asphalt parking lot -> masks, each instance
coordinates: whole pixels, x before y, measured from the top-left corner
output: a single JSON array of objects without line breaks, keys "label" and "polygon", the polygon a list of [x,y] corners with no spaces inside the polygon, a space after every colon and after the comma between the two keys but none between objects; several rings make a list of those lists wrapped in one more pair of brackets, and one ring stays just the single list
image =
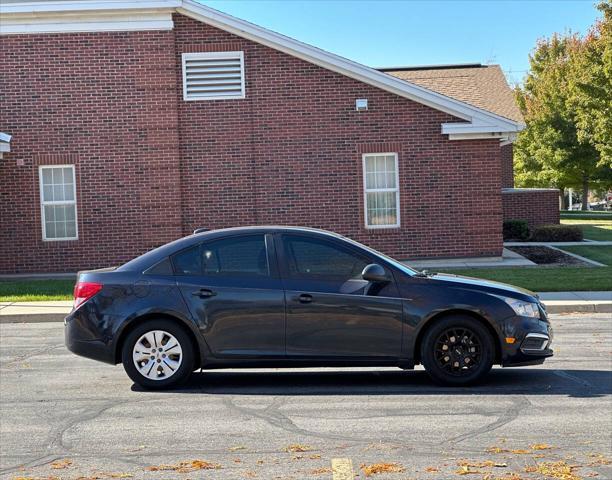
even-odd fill
[{"label": "asphalt parking lot", "polygon": [[[473,389],[440,388],[431,384],[423,371],[405,372],[394,369],[233,370],[197,373],[184,389],[165,393],[144,392],[133,386],[120,365],[115,367],[73,356],[63,346],[63,324],[0,324],[0,478],[104,479],[109,478],[160,479],[344,479],[353,478],[394,479],[492,479],[585,478],[612,479],[612,317],[603,314],[554,316],[556,356],[543,366],[512,369],[495,368],[487,384]],[[565,471],[574,476],[545,476]]]}]

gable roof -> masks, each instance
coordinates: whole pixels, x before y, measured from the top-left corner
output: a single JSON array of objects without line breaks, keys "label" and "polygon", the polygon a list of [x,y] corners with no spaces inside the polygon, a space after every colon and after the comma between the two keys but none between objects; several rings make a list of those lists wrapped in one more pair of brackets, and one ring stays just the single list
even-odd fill
[{"label": "gable roof", "polygon": [[15,34],[113,30],[162,29],[172,28],[171,13],[176,12],[236,35],[267,46],[341,74],[447,113],[466,121],[461,123],[443,123],[441,129],[443,134],[449,134],[451,139],[474,138],[510,138],[523,128],[522,123],[417,84],[360,64],[205,6],[192,0],[159,0],[131,1],[109,0],[51,0],[46,2],[22,0],[4,0],[0,6],[0,21],[3,25],[0,34]]},{"label": "gable roof", "polygon": [[523,123],[524,119],[516,102],[512,91],[507,82],[500,65],[462,64],[454,65],[382,68],[380,70],[396,77],[413,83],[477,107],[494,113],[510,120]]}]

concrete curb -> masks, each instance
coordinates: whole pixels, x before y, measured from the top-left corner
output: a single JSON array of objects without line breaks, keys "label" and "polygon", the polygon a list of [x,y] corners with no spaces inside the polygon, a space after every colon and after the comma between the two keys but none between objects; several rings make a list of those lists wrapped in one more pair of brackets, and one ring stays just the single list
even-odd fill
[{"label": "concrete curb", "polygon": [[[544,303],[548,313],[555,314],[588,313],[612,313],[612,301],[602,300],[585,301],[579,300],[545,300]],[[52,309],[56,311],[44,312],[38,311],[34,313],[9,313],[3,314],[0,309],[0,324],[25,323],[36,323],[63,322],[64,317],[69,313],[70,308],[60,311],[56,308]]]}]

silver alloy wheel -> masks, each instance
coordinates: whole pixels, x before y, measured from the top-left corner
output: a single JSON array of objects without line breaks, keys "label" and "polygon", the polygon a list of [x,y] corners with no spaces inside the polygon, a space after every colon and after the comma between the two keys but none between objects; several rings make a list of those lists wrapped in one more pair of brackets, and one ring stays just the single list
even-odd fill
[{"label": "silver alloy wheel", "polygon": [[179,368],[182,362],[182,351],[181,346],[177,339],[171,334],[162,330],[152,330],[142,335],[135,344],[133,350],[133,360],[136,367],[142,376],[151,380],[165,380],[173,376]]}]

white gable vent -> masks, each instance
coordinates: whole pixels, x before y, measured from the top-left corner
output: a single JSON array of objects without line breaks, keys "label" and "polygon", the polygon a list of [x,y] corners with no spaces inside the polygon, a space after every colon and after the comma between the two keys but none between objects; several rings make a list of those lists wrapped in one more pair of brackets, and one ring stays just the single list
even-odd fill
[{"label": "white gable vent", "polygon": [[183,80],[183,100],[213,100],[245,98],[244,57],[242,51],[231,52],[183,53],[182,58]]}]

